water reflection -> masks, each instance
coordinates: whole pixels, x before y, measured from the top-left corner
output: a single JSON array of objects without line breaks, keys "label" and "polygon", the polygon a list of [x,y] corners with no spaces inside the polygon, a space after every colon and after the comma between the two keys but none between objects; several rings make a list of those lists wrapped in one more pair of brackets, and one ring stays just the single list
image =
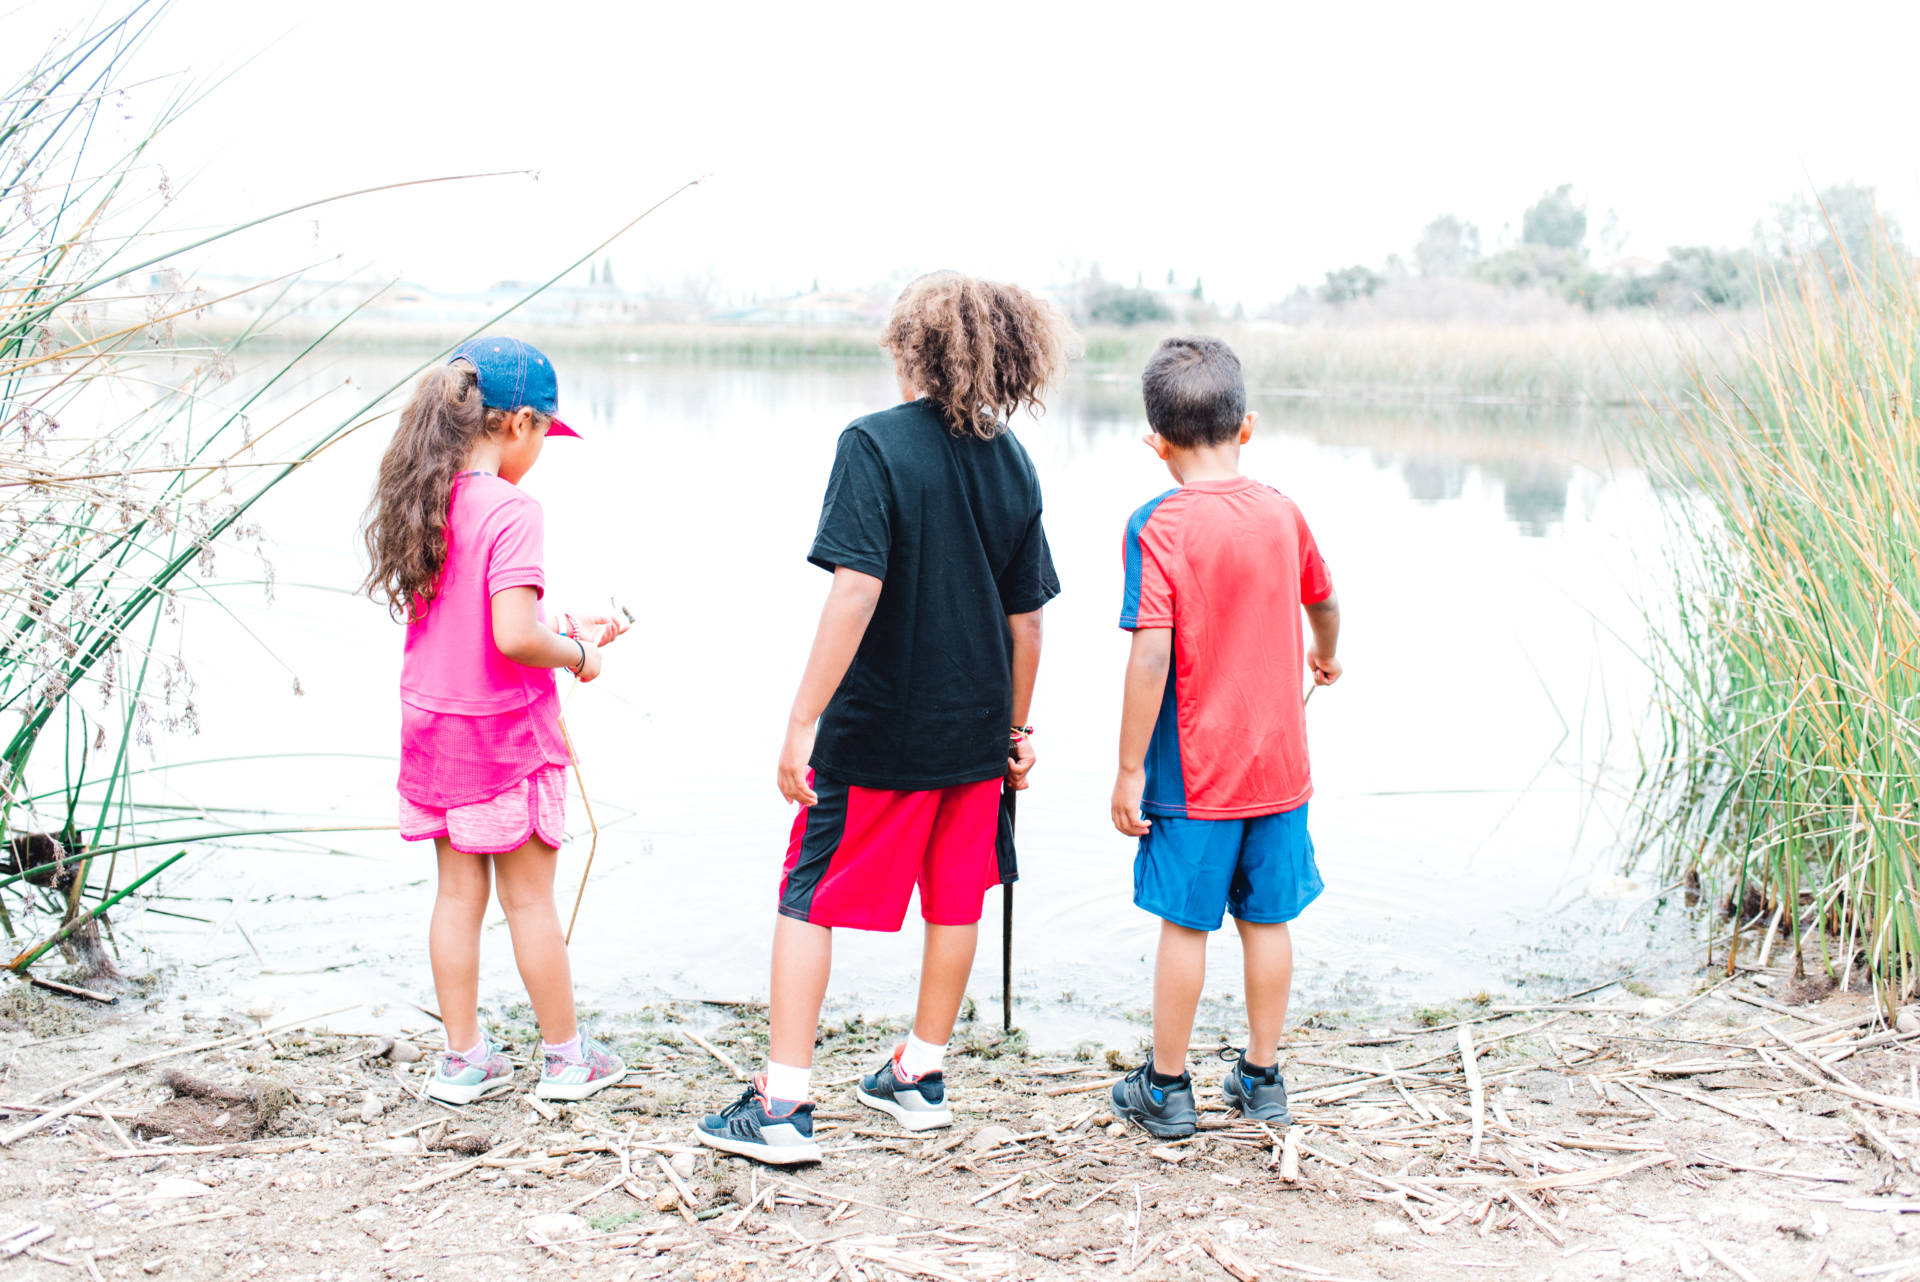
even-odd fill
[{"label": "water reflection", "polygon": [[[1348,616],[1347,681],[1312,705],[1316,834],[1329,891],[1298,925],[1298,1009],[1439,1000],[1603,967],[1654,942],[1603,929],[1618,910],[1586,903],[1586,884],[1616,867],[1606,808],[1581,788],[1581,774],[1630,743],[1568,741],[1572,710],[1593,726],[1628,725],[1644,695],[1594,619],[1631,636],[1633,551],[1659,523],[1643,482],[1607,471],[1594,420],[1499,410],[1353,407],[1271,398],[1245,461],[1248,473],[1297,495],[1334,565]],[[895,386],[880,362],[749,367],[574,359],[564,366],[563,399],[587,438],[549,448],[528,486],[546,504],[549,587],[557,600],[615,599],[640,616],[597,684],[570,695],[566,711],[602,827],[592,889],[574,950],[584,1002],[607,1009],[671,998],[763,996],[774,889],[789,811],[772,791],[772,757],[826,581],[803,561],[837,434],[850,418],[888,405]],[[1130,905],[1130,847],[1105,821],[1126,638],[1117,629],[1120,535],[1128,512],[1170,483],[1137,438],[1146,431],[1134,377],[1081,370],[1021,435],[1039,466],[1064,594],[1052,607],[1034,721],[1042,727],[1042,770],[1021,808],[1024,874],[1015,978],[1027,1022],[1053,1044],[1113,1032],[1148,1002],[1154,924]],[[371,428],[345,442],[258,510],[276,540],[277,602],[241,594],[195,620],[222,671],[202,685],[203,738],[158,745],[177,760],[290,751],[378,755],[156,775],[157,799],[212,807],[241,804],[333,822],[391,821],[398,635],[376,606],[342,595],[360,576],[352,532],[383,439]],[[431,893],[420,851],[378,834],[339,838],[358,895],[341,899],[339,868],[310,855],[199,853],[168,891],[205,900],[206,931],[152,918],[140,928],[185,956],[307,1007],[377,991],[400,1003],[430,993],[420,929]],[[843,1009],[894,1010],[910,1005],[917,936],[839,942],[834,999]],[[518,990],[503,935],[489,934],[485,999],[514,1000]],[[399,376],[406,362],[354,353],[341,363],[365,387]],[[576,809],[559,879],[571,892],[585,859],[584,815]],[[975,994],[998,992],[998,949],[983,947]],[[1227,931],[1216,945],[1215,975],[1238,972],[1237,946]],[[333,967],[323,979],[279,980],[316,958]],[[228,925],[239,920],[266,949],[264,966]],[[308,695],[287,695],[290,668]]]}]

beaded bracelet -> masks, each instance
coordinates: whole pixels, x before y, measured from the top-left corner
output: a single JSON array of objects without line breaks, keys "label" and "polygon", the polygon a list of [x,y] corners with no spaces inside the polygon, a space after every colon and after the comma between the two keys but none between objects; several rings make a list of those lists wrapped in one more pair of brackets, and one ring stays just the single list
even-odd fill
[{"label": "beaded bracelet", "polygon": [[1010,741],[1016,743],[1024,742],[1034,734],[1034,729],[1031,725],[1023,726],[1016,725],[1011,727],[1010,736]]}]

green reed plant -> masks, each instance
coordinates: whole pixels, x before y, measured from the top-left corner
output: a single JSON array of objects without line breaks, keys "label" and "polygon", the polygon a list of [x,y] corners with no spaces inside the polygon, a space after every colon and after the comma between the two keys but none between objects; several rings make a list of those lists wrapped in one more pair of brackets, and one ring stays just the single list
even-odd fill
[{"label": "green reed plant", "polygon": [[[368,192],[345,193],[179,240],[156,230],[169,196],[165,179],[146,159],[154,140],[199,99],[191,86],[165,97],[147,126],[126,133],[122,89],[129,63],[167,7],[163,0],[131,0],[123,10],[58,39],[0,92],[0,707],[11,727],[0,740],[0,837],[16,868],[0,888],[61,916],[60,928],[12,958],[17,971],[60,942],[104,966],[92,920],[158,869],[115,891],[117,853],[241,833],[208,832],[144,841],[138,827],[159,824],[133,801],[134,752],[158,731],[196,729],[193,669],[164,624],[179,611],[181,592],[211,593],[200,581],[218,556],[260,550],[261,532],[248,513],[274,486],[354,429],[382,417],[377,408],[428,362],[357,405],[322,404],[273,423],[254,421],[261,401],[356,315],[356,306],[292,347],[269,343],[291,277],[253,286],[263,302],[252,323],[216,342],[187,337],[180,327],[209,304],[174,269],[181,255],[279,216]],[[503,316],[603,249],[651,208],[512,303]],[[17,940],[10,904],[0,896],[0,929]],[[27,867],[52,849],[51,865]]]},{"label": "green reed plant", "polygon": [[1764,326],[1725,366],[1696,366],[1689,398],[1672,403],[1642,437],[1645,455],[1665,480],[1677,595],[1652,605],[1664,754],[1643,780],[1653,829],[1677,873],[1700,872],[1713,881],[1740,926],[1756,924],[1845,983],[1865,971],[1888,1003],[1914,995],[1920,975],[1920,558],[1920,434],[1912,418],[1920,390],[1920,302],[1906,257],[1889,255],[1880,274],[1815,263],[1767,282]]}]

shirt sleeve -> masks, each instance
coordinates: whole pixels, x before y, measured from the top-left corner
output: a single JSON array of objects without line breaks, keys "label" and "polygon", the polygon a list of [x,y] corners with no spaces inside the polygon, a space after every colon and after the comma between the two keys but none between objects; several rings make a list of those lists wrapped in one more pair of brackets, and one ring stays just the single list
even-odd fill
[{"label": "shirt sleeve", "polygon": [[1314,604],[1327,599],[1334,591],[1330,573],[1304,517],[1296,507],[1295,514],[1301,565],[1300,598],[1303,605]]},{"label": "shirt sleeve", "polygon": [[1120,626],[1126,630],[1174,626],[1175,588],[1167,569],[1172,557],[1165,541],[1165,530],[1148,520],[1136,520],[1128,529],[1124,546],[1125,585]]},{"label": "shirt sleeve", "polygon": [[891,544],[891,493],[886,471],[872,442],[856,429],[848,428],[840,437],[814,541],[807,560],[829,571],[841,566],[885,579]]},{"label": "shirt sleeve", "polygon": [[997,586],[1004,613],[1011,615],[1027,613],[1040,609],[1061,591],[1040,513],[1036,511],[1020,543],[998,579]]},{"label": "shirt sleeve", "polygon": [[543,546],[544,540],[544,521],[542,509],[537,501],[527,497],[521,497],[499,509],[498,527],[489,548],[487,564],[487,590],[489,597],[512,587],[532,586],[538,596],[544,596]]}]

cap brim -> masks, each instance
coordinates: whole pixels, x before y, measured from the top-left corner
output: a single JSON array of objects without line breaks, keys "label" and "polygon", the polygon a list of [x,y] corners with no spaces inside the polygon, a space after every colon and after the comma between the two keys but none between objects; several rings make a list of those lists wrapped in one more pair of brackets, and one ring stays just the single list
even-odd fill
[{"label": "cap brim", "polygon": [[561,436],[579,438],[581,434],[556,418],[551,420],[547,433],[548,437]]}]

